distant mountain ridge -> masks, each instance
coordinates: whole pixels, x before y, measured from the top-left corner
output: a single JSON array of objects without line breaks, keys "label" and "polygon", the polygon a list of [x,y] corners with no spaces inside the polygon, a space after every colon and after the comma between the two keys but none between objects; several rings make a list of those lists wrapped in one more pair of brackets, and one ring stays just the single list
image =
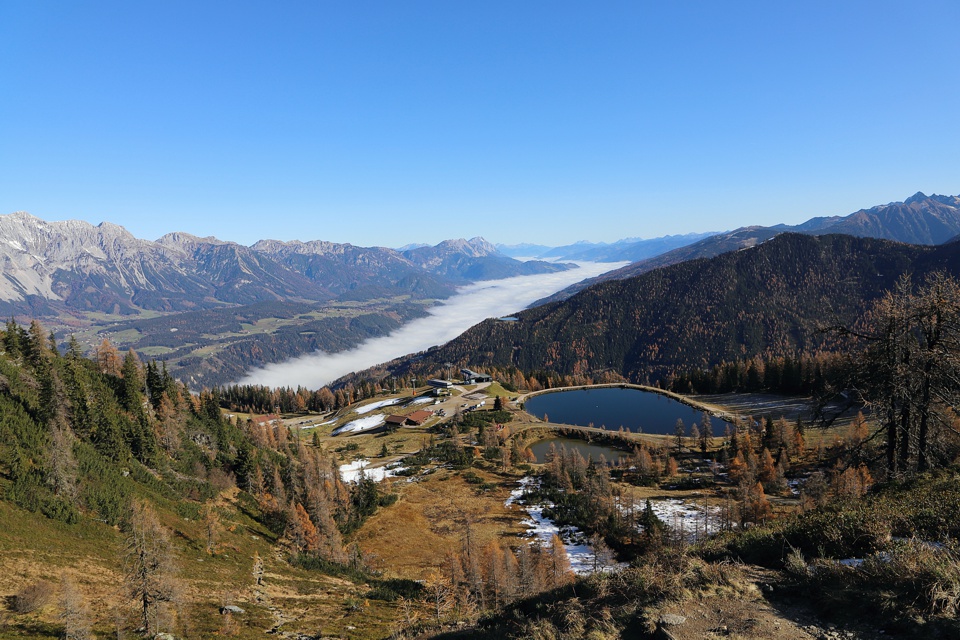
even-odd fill
[{"label": "distant mountain ridge", "polygon": [[596,278],[581,282],[538,302],[540,304],[564,299],[596,283],[636,276],[663,267],[695,259],[713,257],[729,251],[748,248],[766,241],[781,233],[790,232],[812,235],[838,234],[885,239],[909,244],[934,245],[945,243],[960,235],[960,196],[927,195],[918,192],[904,201],[879,205],[844,216],[816,217],[798,225],[749,226],[713,235],[693,243],[641,260]]},{"label": "distant mountain ridge", "polygon": [[456,282],[499,279],[517,275],[528,275],[553,272],[569,269],[572,265],[554,263],[534,260],[521,263],[518,268],[517,261],[500,253],[495,246],[482,238],[476,237],[468,241],[461,239],[444,241],[435,246],[414,248],[403,252],[403,256],[418,266]]},{"label": "distant mountain ridge", "polygon": [[816,234],[841,233],[862,237],[873,237],[914,244],[932,245],[941,244],[960,234],[960,196],[927,195],[918,192],[904,201],[891,203],[856,212],[839,220],[835,223],[816,230]]},{"label": "distant mountain ridge", "polygon": [[535,244],[495,245],[500,252],[513,257],[532,257],[541,259],[575,261],[608,262],[636,261],[663,253],[692,243],[715,234],[715,232],[663,236],[649,239],[625,238],[612,243],[580,241],[573,244],[555,247]]},{"label": "distant mountain ridge", "polygon": [[404,294],[422,298],[447,298],[464,281],[557,271],[570,266],[535,262],[526,264],[499,254],[491,244],[482,239],[445,241],[434,247],[415,248],[403,253],[384,247],[360,247],[317,240],[311,242],[262,240],[249,247],[211,237],[202,238],[180,232],[169,233],[154,242],[137,238],[123,227],[105,221],[97,226],[81,221],[47,222],[22,211],[0,217],[0,313],[19,313],[37,317],[73,311],[132,314],[142,310],[176,312],[272,301],[327,301],[335,298],[361,300]]}]

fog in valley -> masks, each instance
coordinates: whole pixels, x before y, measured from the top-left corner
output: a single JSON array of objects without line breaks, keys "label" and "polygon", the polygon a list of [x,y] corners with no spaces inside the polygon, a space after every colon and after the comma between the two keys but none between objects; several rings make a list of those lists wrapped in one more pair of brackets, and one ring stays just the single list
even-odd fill
[{"label": "fog in valley", "polygon": [[365,341],[354,349],[334,354],[318,352],[249,372],[239,383],[294,387],[319,388],[351,372],[367,368],[406,354],[421,351],[433,346],[445,343],[486,318],[501,317],[520,311],[537,300],[550,295],[580,281],[622,267],[628,263],[598,263],[580,262],[578,268],[561,272],[517,277],[472,283],[459,289],[457,294],[431,308],[427,317],[414,320],[389,335]]}]

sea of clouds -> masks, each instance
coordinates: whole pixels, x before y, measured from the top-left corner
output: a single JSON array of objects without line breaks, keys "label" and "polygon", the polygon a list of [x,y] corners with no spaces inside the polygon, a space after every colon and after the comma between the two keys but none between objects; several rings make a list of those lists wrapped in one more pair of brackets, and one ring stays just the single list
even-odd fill
[{"label": "sea of clouds", "polygon": [[294,387],[319,388],[346,374],[373,366],[403,355],[424,350],[435,345],[441,345],[461,334],[467,329],[487,318],[505,316],[520,311],[532,303],[580,281],[621,267],[628,263],[598,263],[580,262],[578,268],[555,273],[515,277],[499,280],[483,281],[464,286],[453,296],[430,309],[428,316],[407,323],[389,335],[365,341],[352,350],[332,354],[317,352],[255,370],[246,375],[238,384],[255,384],[277,387],[285,386]]}]

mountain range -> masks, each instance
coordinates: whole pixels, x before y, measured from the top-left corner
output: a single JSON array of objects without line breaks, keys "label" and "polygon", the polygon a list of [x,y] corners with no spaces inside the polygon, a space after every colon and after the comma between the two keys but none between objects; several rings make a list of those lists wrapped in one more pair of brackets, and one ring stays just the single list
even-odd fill
[{"label": "mountain range", "polygon": [[89,312],[128,315],[144,311],[175,312],[272,301],[364,300],[406,294],[418,298],[442,298],[451,295],[457,285],[467,281],[566,270],[570,265],[518,261],[503,255],[482,238],[446,241],[434,247],[419,247],[402,252],[382,247],[364,247],[320,241],[311,242],[263,240],[249,247],[211,237],[201,238],[184,233],[170,233],[153,242],[136,238],[123,227],[107,222],[95,226],[81,221],[46,222],[21,211],[0,218],[0,313],[48,316],[74,312]]},{"label": "mountain range", "polygon": [[513,245],[496,244],[496,249],[505,255],[516,258],[527,257],[534,257],[539,259],[577,261],[608,262],[636,261],[655,256],[671,250],[688,245],[716,234],[713,232],[663,236],[651,239],[625,238],[612,243],[579,241],[573,244],[554,247],[544,245],[525,243]]},{"label": "mountain range", "polygon": [[[776,347],[785,350],[811,347],[806,336],[814,318],[790,310],[790,288],[766,290],[803,266],[808,279],[794,283],[797,296],[822,319],[824,309],[837,307],[841,320],[891,282],[888,275],[916,269],[923,250],[896,244],[939,245],[960,235],[960,197],[916,194],[908,199],[839,216],[813,218],[800,225],[752,226],[703,237],[696,234],[610,243],[581,243],[552,249],[537,245],[494,246],[482,238],[447,240],[434,246],[411,245],[401,250],[327,242],[262,240],[250,246],[173,232],[153,241],[138,239],[121,226],[105,222],[96,226],[80,221],[46,222],[21,211],[0,218],[0,314],[60,318],[60,336],[84,330],[80,342],[92,348],[104,337],[167,360],[177,375],[199,386],[235,378],[249,368],[317,350],[341,351],[426,313],[424,302],[450,296],[461,283],[567,269],[573,265],[535,260],[522,262],[503,253],[538,253],[548,258],[595,260],[647,256],[592,281],[585,281],[543,302],[551,304],[523,312],[515,326],[487,321],[440,349],[444,360],[479,366],[557,367],[561,372],[612,369],[637,380],[679,366],[699,366],[740,353]],[[729,317],[762,300],[778,300],[780,317],[771,320],[758,308],[753,329]],[[747,279],[732,262],[758,255],[765,269],[749,268]],[[837,248],[860,254],[847,277]],[[848,245],[833,239],[837,235],[885,240]],[[878,286],[867,286],[872,268],[885,275]],[[737,281],[735,292],[722,299],[703,293],[727,291]],[[705,324],[692,301],[698,303],[714,324]],[[580,290],[587,294],[558,306]],[[792,265],[783,261],[785,255],[802,261]],[[808,283],[824,283],[814,292]],[[678,327],[698,327],[686,334]],[[800,237],[821,245],[802,244]],[[698,291],[695,297],[677,292]]]},{"label": "mountain range", "polygon": [[598,282],[632,277],[663,267],[694,259],[713,257],[726,252],[752,247],[781,233],[790,232],[812,235],[839,234],[877,238],[919,245],[935,245],[947,242],[960,235],[960,196],[927,195],[919,192],[901,202],[894,202],[860,210],[846,216],[816,217],[798,225],[750,226],[716,234],[671,250],[632,263],[624,267],[574,285],[538,302],[538,304],[564,299]]}]

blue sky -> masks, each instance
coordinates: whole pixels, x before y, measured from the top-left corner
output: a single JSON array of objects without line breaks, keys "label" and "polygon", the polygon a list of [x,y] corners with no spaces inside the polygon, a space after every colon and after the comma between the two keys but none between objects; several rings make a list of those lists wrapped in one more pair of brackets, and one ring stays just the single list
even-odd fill
[{"label": "blue sky", "polygon": [[847,213],[916,192],[960,194],[960,38],[960,3],[863,1],[632,2],[362,2],[71,2],[3,0],[0,11],[0,214],[24,209],[41,218],[115,222],[148,239],[176,230],[246,243],[262,238],[315,239],[388,246],[480,235],[492,241],[557,244],[724,229]]}]

